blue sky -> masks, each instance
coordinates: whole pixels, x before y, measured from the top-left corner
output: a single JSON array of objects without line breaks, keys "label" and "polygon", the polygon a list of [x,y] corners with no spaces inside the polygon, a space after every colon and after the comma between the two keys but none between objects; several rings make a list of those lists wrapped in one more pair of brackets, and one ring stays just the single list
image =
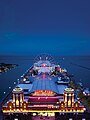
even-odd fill
[{"label": "blue sky", "polygon": [[0,1],[0,54],[3,55],[28,55],[33,54],[46,53],[60,55],[90,55],[90,5],[90,0],[62,0],[30,0],[2,0],[4,1]]}]

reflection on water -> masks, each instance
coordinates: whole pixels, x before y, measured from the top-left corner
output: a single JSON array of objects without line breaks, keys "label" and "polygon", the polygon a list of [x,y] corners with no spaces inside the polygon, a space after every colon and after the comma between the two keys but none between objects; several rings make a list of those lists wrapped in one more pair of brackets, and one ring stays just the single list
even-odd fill
[{"label": "reflection on water", "polygon": [[[15,57],[9,56],[1,56],[0,59],[0,63],[4,62],[7,63],[18,64],[19,66],[14,69],[12,69],[9,71],[0,75],[0,101],[10,89],[13,88],[13,87],[22,74],[32,65],[34,60],[34,56],[19,56]],[[61,64],[59,65],[63,68],[66,68],[67,69],[69,73],[74,74],[74,78],[76,81],[80,81],[80,79],[85,87],[90,87],[89,85],[90,83],[90,56],[64,56],[66,57],[58,56],[53,57],[55,58],[56,63]]]}]

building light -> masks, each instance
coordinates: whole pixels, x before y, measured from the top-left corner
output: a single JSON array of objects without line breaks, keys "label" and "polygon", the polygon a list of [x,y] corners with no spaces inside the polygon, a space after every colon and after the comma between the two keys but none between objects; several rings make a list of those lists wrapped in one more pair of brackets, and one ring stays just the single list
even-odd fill
[{"label": "building light", "polygon": [[17,99],[16,101],[16,105],[18,106],[19,105],[19,101]]},{"label": "building light", "polygon": [[36,116],[36,113],[33,113],[33,116]]},{"label": "building light", "polygon": [[38,101],[40,98],[41,97],[38,97]]},{"label": "building light", "polygon": [[19,112],[21,110],[17,109],[16,111]]},{"label": "building light", "polygon": [[83,108],[84,112],[86,109],[87,108]]},{"label": "building light", "polygon": [[10,106],[9,106],[10,108],[12,107]]},{"label": "building light", "polygon": [[14,118],[14,120],[18,120],[18,118]]},{"label": "building light", "polygon": [[58,104],[59,104],[59,102],[55,102]]},{"label": "building light", "polygon": [[61,107],[63,107],[63,104],[61,104]]},{"label": "building light", "polygon": [[44,116],[47,116],[47,113],[45,111]]},{"label": "building light", "polygon": [[23,78],[23,81],[26,81],[26,78]]},{"label": "building light", "polygon": [[69,118],[69,120],[74,120],[71,118]]},{"label": "building light", "polygon": [[25,108],[26,108],[25,104],[24,107]]},{"label": "building light", "polygon": [[71,106],[71,100],[68,101],[68,106]]}]

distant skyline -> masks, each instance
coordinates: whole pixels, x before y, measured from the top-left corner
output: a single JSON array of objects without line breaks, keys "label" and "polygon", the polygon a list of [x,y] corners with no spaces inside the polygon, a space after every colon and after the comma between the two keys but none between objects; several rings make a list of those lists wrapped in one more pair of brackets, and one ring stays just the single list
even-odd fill
[{"label": "distant skyline", "polygon": [[27,0],[8,0],[2,0],[4,1],[0,1],[0,55],[28,55],[35,54],[46,53],[54,55],[90,55],[90,0],[74,0],[76,1],[68,0],[62,0],[64,1],[56,0],[31,0],[33,1]]}]

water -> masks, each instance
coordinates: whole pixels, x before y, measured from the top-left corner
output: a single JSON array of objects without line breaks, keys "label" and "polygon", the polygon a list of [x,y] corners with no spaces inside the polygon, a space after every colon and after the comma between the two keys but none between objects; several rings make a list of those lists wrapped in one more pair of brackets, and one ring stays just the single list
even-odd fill
[{"label": "water", "polygon": [[[34,60],[34,56],[1,56],[0,59],[0,63],[3,62],[7,63],[18,64],[19,66],[13,69],[11,69],[11,70],[0,75],[0,101],[1,101],[3,97],[7,94],[10,89],[9,87],[13,88],[14,86],[14,82],[17,82],[17,79],[20,78],[21,75],[33,64]],[[69,73],[74,74],[74,78],[77,82],[81,80],[84,86],[86,87],[90,87],[90,56],[68,56],[64,57],[56,56],[54,57],[57,64],[58,62],[62,68],[66,68],[67,69]],[[72,63],[74,64],[71,64]]]}]

